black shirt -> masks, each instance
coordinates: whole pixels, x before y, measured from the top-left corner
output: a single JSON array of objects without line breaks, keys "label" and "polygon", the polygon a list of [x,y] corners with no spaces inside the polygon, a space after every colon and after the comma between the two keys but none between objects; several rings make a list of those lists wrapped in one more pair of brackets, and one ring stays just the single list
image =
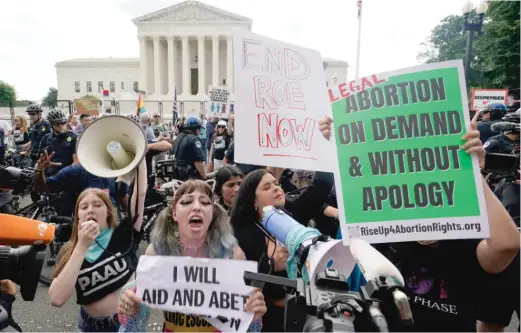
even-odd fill
[{"label": "black shirt", "polygon": [[483,146],[487,154],[488,153],[494,153],[511,154],[515,148],[519,146],[519,141],[514,141],[508,138],[505,134],[500,134],[490,138]]},{"label": "black shirt", "polygon": [[494,190],[494,192],[516,224],[519,229],[520,226],[520,212],[521,208],[520,197],[520,185],[512,183],[512,178],[508,177],[501,180]]},{"label": "black shirt", "polygon": [[487,121],[479,122],[477,125],[477,129],[479,130],[480,134],[480,140],[484,143],[490,138],[499,134],[501,133],[492,130],[491,127],[493,124],[498,122],[498,120],[494,120],[496,121]]},{"label": "black shirt", "polygon": [[[286,200],[285,208],[289,214],[291,214],[295,220],[306,226],[309,220],[319,212],[323,204],[327,199],[334,182],[333,174],[317,172],[313,183],[297,197],[292,200]],[[269,269],[269,264],[261,258],[266,256],[271,257],[274,253],[267,253],[268,249],[265,237],[266,236],[253,220],[248,222],[234,230],[237,239],[240,247],[244,251],[246,259],[259,262],[259,273],[268,273]],[[263,331],[277,332],[283,330],[284,309],[270,305],[269,300],[279,300],[285,297],[285,290],[281,287],[266,285],[263,289],[263,293],[266,300],[268,300],[267,304],[268,311],[263,318]],[[287,277],[287,271],[271,273],[277,276]]]},{"label": "black shirt", "polygon": [[224,159],[226,150],[228,149],[230,145],[230,141],[229,137],[226,137],[223,135],[219,136],[217,136],[213,138],[213,158],[217,160],[222,160]]},{"label": "black shirt", "polygon": [[195,166],[195,162],[202,162],[206,160],[203,153],[204,148],[201,141],[199,137],[195,135],[190,131],[184,131],[183,133],[179,134],[176,138],[174,142],[173,149],[176,161],[184,164],[188,166]]},{"label": "black shirt", "polygon": [[52,130],[51,124],[47,121],[44,120],[37,124],[33,124],[30,131],[29,136],[31,143],[31,154],[37,156],[39,151],[41,142],[44,136],[51,132]]},{"label": "black shirt", "polygon": [[258,169],[262,169],[266,167],[264,166],[260,166],[248,164],[244,164],[235,162],[234,157],[234,142],[232,142],[225,153],[224,157],[228,160],[230,164],[235,164],[236,167],[240,169],[243,174],[246,175],[251,172]]},{"label": "black shirt", "polygon": [[479,301],[487,291],[484,282],[488,275],[481,267],[478,261],[476,251],[479,240],[450,240],[441,242],[433,246],[425,246],[415,242],[410,242],[373,245],[390,260],[400,271],[404,279],[415,324],[414,331],[423,332],[441,331],[446,332],[475,332]]},{"label": "black shirt", "polygon": [[139,244],[141,237],[140,233],[131,225],[130,219],[126,218],[115,229],[106,250],[93,264],[85,260],[82,264],[75,287],[76,287],[77,303],[81,305],[92,303],[102,299],[106,296],[124,286],[135,271],[137,266],[138,260],[135,249],[135,246],[125,255],[131,245],[132,234],[133,232],[133,244]]},{"label": "black shirt", "polygon": [[67,131],[66,133],[58,135],[53,131],[43,137],[40,146],[39,154],[43,153],[45,149],[50,155],[53,151],[55,154],[52,161],[61,163],[62,165],[50,167],[46,169],[46,175],[49,176],[57,173],[57,172],[73,163],[73,156],[76,152],[77,135],[71,131]]}]

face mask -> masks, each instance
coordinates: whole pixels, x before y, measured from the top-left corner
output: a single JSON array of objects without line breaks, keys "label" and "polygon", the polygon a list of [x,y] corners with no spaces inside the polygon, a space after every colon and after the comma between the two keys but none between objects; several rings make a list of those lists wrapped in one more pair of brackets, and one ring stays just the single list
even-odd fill
[{"label": "face mask", "polygon": [[107,228],[100,232],[100,233],[97,237],[95,243],[91,244],[87,252],[85,259],[90,263],[94,262],[101,256],[103,252],[107,247],[110,241],[113,232],[113,228]]}]

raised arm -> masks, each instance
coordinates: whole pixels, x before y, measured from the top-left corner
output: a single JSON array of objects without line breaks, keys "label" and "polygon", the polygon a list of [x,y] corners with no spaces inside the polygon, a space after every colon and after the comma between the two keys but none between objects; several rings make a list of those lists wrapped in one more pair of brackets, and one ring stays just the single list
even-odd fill
[{"label": "raised arm", "polygon": [[[134,181],[134,186],[131,197],[130,202],[131,202],[130,211],[132,217],[138,215],[136,220],[134,224],[134,228],[139,231],[141,230],[141,225],[143,220],[144,206],[148,183],[146,165],[146,160],[144,159],[139,165],[137,170],[136,181]],[[137,204],[137,212],[136,209],[136,202]]]}]

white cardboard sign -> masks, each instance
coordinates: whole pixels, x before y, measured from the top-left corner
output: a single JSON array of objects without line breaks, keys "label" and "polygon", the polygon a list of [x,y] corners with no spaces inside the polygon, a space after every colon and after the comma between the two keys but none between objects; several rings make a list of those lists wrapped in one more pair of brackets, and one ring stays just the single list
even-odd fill
[{"label": "white cardboard sign", "polygon": [[174,313],[182,313],[187,316],[196,315],[202,318],[223,332],[246,332],[253,318],[253,314],[244,311],[244,305],[249,295],[254,288],[244,284],[243,276],[245,271],[257,272],[257,263],[252,261],[217,259],[206,259],[185,257],[163,256],[150,256],[142,255],[139,260],[136,283],[137,287],[136,293],[149,307],[168,311]]},{"label": "white cardboard sign", "polygon": [[242,30],[235,30],[233,39],[234,53],[235,103],[235,148],[235,158],[237,162],[249,164],[317,171],[333,171],[334,164],[330,160],[332,148],[319,132],[318,123],[326,114],[331,114],[322,59],[320,52],[285,43]]},{"label": "white cardboard sign", "polygon": [[508,97],[508,89],[472,89],[472,101],[471,110],[479,110],[485,108],[488,104],[493,103],[501,103],[506,104]]}]

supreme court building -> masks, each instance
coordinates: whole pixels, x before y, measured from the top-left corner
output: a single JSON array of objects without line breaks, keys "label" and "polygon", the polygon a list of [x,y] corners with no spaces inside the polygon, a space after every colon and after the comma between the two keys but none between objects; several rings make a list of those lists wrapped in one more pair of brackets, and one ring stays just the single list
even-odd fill
[{"label": "supreme court building", "polygon": [[[173,103],[174,91],[177,91],[181,114],[204,111],[207,107],[209,86],[227,87],[231,104],[234,99],[233,57],[231,33],[233,28],[252,30],[252,20],[197,1],[185,1],[175,5],[135,18],[132,22],[137,26],[140,58],[92,58],[67,60],[56,63],[59,100],[74,100],[88,94],[106,100],[105,107],[114,108],[115,113],[126,114],[135,112],[135,102],[139,92],[144,92],[145,108],[150,112],[163,111],[165,119],[168,119]],[[347,62],[324,58],[324,63],[328,84],[345,81],[347,76]],[[109,90],[109,96],[103,97],[103,90]]]}]

